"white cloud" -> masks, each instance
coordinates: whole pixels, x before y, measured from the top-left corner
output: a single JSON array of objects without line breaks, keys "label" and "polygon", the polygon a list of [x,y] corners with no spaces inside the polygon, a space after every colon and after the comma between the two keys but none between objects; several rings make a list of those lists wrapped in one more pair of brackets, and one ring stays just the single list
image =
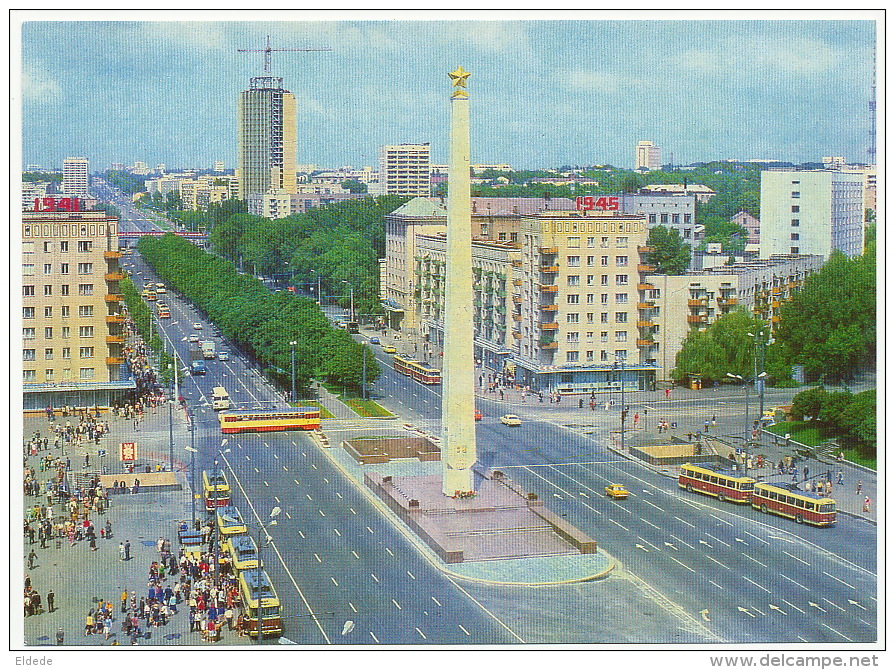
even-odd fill
[{"label": "white cloud", "polygon": [[49,100],[54,98],[61,94],[62,90],[59,84],[47,73],[37,66],[31,65],[25,67],[23,71],[22,88],[23,97],[34,101]]},{"label": "white cloud", "polygon": [[693,72],[731,76],[737,73],[749,72],[752,77],[788,73],[802,76],[823,75],[852,60],[839,53],[828,43],[807,38],[796,38],[780,36],[752,36],[740,38],[728,37],[718,41],[712,48],[693,49],[681,53],[676,60],[676,66]]}]

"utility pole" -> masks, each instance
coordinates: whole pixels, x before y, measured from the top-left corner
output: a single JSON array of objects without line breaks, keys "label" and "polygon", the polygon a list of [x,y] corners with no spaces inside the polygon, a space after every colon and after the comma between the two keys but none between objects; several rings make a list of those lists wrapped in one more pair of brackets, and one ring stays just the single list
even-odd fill
[{"label": "utility pole", "polygon": [[621,372],[620,376],[621,384],[621,440],[620,444],[622,453],[624,453],[625,447],[625,423],[626,415],[624,389],[624,358],[620,358],[620,368]]},{"label": "utility pole", "polygon": [[367,348],[366,345],[361,345],[362,347],[363,364],[362,387],[362,396],[365,401],[367,398],[367,373],[366,352]]},{"label": "utility pole", "polygon": [[296,380],[295,357],[295,347],[298,343],[295,341],[290,341],[291,351],[291,365],[292,397],[291,399],[294,404],[297,398],[296,391]]}]

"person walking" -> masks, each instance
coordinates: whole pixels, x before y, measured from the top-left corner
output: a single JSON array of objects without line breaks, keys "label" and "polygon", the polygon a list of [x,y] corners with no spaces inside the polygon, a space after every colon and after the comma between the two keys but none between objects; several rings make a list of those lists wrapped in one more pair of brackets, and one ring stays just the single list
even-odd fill
[{"label": "person walking", "polygon": [[123,613],[127,611],[128,592],[125,588],[122,593],[120,598],[121,602],[121,607],[120,611]]},{"label": "person walking", "polygon": [[843,473],[841,469],[839,469],[837,475],[837,485],[843,485]]},{"label": "person walking", "polygon": [[37,557],[37,555],[33,549],[32,549],[27,557],[29,569],[34,569],[34,562]]},{"label": "person walking", "polygon": [[868,512],[868,513],[872,510],[870,509],[871,501],[869,496],[870,495],[866,496],[863,505],[863,512]]},{"label": "person walking", "polygon": [[124,543],[120,541],[119,546],[119,560],[123,561],[124,559],[125,561],[125,552]]},{"label": "person walking", "polygon": [[55,637],[57,646],[64,646],[64,632],[62,628],[59,628],[56,633]]},{"label": "person walking", "polygon": [[124,544],[124,560],[129,562],[130,558],[130,545],[131,547],[129,540],[127,540]]},{"label": "person walking", "polygon": [[47,602],[48,612],[54,612],[55,608],[55,592],[51,589],[47,594],[46,598]]},{"label": "person walking", "polygon": [[856,487],[856,495],[860,495],[862,490],[862,481],[859,480]]}]

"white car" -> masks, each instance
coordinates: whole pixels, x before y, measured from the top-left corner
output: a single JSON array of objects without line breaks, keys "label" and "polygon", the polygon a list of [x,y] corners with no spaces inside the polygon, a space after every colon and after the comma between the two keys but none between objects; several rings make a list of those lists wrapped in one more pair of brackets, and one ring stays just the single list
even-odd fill
[{"label": "white car", "polygon": [[194,333],[189,336],[188,341],[191,342],[199,342],[199,335]]},{"label": "white car", "polygon": [[521,419],[516,415],[508,414],[500,417],[500,422],[507,426],[521,426]]},{"label": "white car", "polygon": [[229,353],[226,351],[220,351],[218,354],[218,360],[223,361],[228,361],[230,360]]},{"label": "white car", "polygon": [[204,328],[203,327],[202,323],[198,322],[196,322],[192,324],[192,327],[197,330],[201,330]]}]

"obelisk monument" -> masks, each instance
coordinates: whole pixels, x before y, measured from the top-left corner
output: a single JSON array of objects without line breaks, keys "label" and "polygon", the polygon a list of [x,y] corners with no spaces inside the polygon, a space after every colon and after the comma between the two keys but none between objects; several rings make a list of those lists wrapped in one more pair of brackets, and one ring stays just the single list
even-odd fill
[{"label": "obelisk monument", "polygon": [[443,436],[441,457],[443,466],[443,493],[447,496],[473,492],[473,465],[476,459],[474,384],[472,235],[471,220],[469,100],[465,81],[470,74],[459,67],[449,74],[453,87],[450,106],[450,153],[449,157],[445,297],[442,415]]}]

